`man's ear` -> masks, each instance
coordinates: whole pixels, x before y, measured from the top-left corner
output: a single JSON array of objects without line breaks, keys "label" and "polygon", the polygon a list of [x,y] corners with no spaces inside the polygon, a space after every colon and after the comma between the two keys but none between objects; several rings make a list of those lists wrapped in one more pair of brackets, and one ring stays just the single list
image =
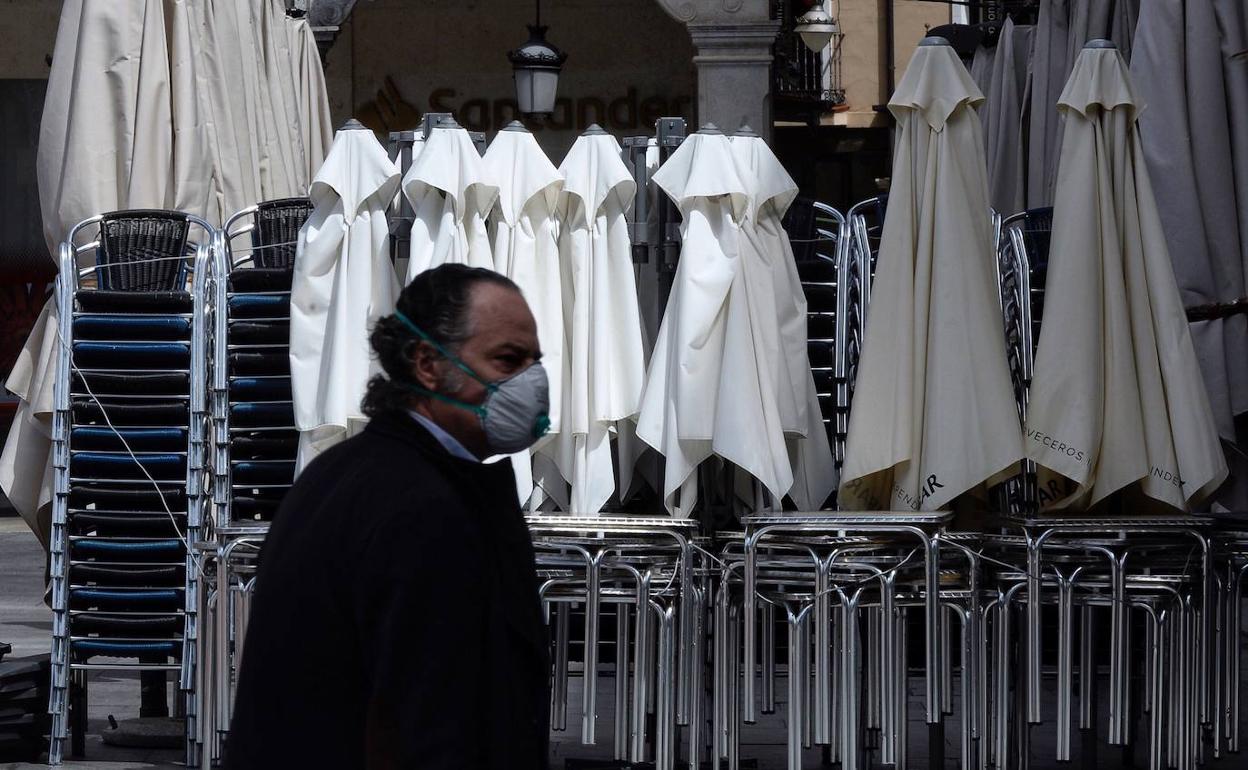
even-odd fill
[{"label": "man's ear", "polygon": [[441,374],[444,358],[433,346],[424,341],[417,341],[412,350],[412,375],[415,382],[423,388],[436,391],[441,380]]}]

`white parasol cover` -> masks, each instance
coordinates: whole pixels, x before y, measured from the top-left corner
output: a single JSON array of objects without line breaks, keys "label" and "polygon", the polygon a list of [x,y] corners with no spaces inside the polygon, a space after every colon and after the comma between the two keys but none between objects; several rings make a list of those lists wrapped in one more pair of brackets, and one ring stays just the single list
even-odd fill
[{"label": "white parasol cover", "polygon": [[[260,96],[270,91],[260,30],[270,27],[292,41],[292,29],[301,28],[312,56],[304,64],[297,111],[286,110],[286,124],[312,125],[301,113],[328,119],[323,80],[309,28],[287,19],[280,2],[255,3],[248,0],[150,0],[122,3],[100,0],[68,0],[62,10],[41,129],[37,168],[45,234],[51,254],[71,227],[92,215],[129,208],[179,209],[219,223],[226,215],[262,199],[305,194],[307,181],[273,173],[275,142],[287,143],[286,154],[299,153],[310,164],[320,160],[301,137],[280,136],[263,127],[277,125]],[[56,309],[50,302],[40,317],[6,385],[23,400],[0,461],[0,486],[45,541],[50,487],[42,469],[49,467]],[[288,91],[297,68],[291,49],[284,56],[274,53],[268,60]]]},{"label": "white parasol cover", "polygon": [[405,284],[419,273],[446,263],[466,264],[473,267],[493,269],[494,265],[485,220],[499,194],[498,187],[486,181],[482,160],[466,129],[444,119],[431,132],[403,179],[402,188],[415,213],[410,236],[410,255]]},{"label": "white parasol cover", "polygon": [[[755,330],[763,344],[761,352],[771,360],[763,370],[773,372],[776,378],[776,396],[794,478],[789,494],[800,510],[818,510],[836,488],[836,471],[807,350],[807,307],[792,248],[781,220],[798,193],[797,185],[762,138],[752,134],[735,136],[730,140],[739,175],[746,182],[749,201],[741,227],[740,260],[748,284]],[[771,285],[770,298],[762,288]]]},{"label": "white parasol cover", "polygon": [[270,191],[265,197],[282,197],[295,194],[307,187],[306,166],[299,141],[298,121],[293,117],[293,72],[283,0],[252,0],[253,33],[258,47],[258,93],[261,123],[266,139]]},{"label": "white parasol cover", "polygon": [[19,404],[0,458],[0,488],[46,549],[50,543],[53,478],[52,435],[56,349],[58,318],[54,300],[50,300],[45,306],[14,366],[4,386],[19,398]]},{"label": "white parasol cover", "polygon": [[168,167],[173,145],[169,66],[163,0],[121,3],[92,0],[69,0],[62,9],[40,132],[37,171],[45,233],[50,255],[56,255],[59,242],[76,223],[96,214],[128,206],[131,200],[155,207],[168,207],[174,203]]},{"label": "white parasol cover", "polygon": [[323,68],[313,31],[306,19],[293,20],[292,53],[296,70],[296,113],[300,121],[303,149],[307,170],[306,179],[313,179],[334,140]]},{"label": "white parasol cover", "polygon": [[[179,208],[202,216],[208,204],[209,184],[192,170],[204,163],[206,142],[194,90],[191,30],[186,3],[154,0],[118,4],[101,0],[69,0],[62,9],[40,131],[37,172],[44,229],[50,255],[73,225],[96,214],[126,208]],[[57,314],[54,301],[48,300],[5,384],[21,400],[0,460],[0,487],[46,547],[50,534],[53,395]]]},{"label": "white parasol cover", "polygon": [[[572,485],[567,507],[572,514],[597,514],[616,489],[611,440],[622,422],[636,416],[645,375],[642,333],[631,253],[631,242],[625,216],[633,201],[635,184],[621,158],[620,145],[596,125],[576,140],[559,169],[565,180],[560,206],[559,250],[563,281],[563,314],[566,333],[561,385],[561,419],[559,433],[538,451],[554,461],[560,479],[543,475],[541,484],[556,499],[561,500],[561,481]],[[620,477],[631,477],[633,469],[620,467]]]},{"label": "white parasol cover", "polygon": [[[778,501],[793,485],[774,376],[775,352],[764,349],[779,336],[760,335],[753,313],[770,303],[770,323],[777,322],[770,278],[763,266],[743,267],[741,224],[751,206],[751,187],[741,179],[729,140],[711,125],[686,139],[654,176],[654,182],[669,195],[681,211],[683,245],[671,293],[652,356],[636,434],[665,457],[664,500],[672,515],[689,517],[697,500],[696,467],[715,454],[756,478]],[[750,285],[751,277],[762,285]]]},{"label": "white parasol cover", "polygon": [[1054,507],[1090,507],[1114,492],[1138,484],[1139,493],[1181,510],[1190,510],[1221,484],[1228,474],[1173,272],[1137,129],[1142,102],[1137,98],[1123,59],[1110,44],[1093,44],[1081,52],[1059,103],[1065,115],[1062,162],[1059,170],[1046,291],[1045,318],[1039,341],[1027,421],[1027,455],[1039,465],[1075,482],[1077,491],[1054,502]]},{"label": "white parasol cover", "polygon": [[211,175],[211,195],[207,213],[209,221],[220,222],[233,213],[260,200],[258,153],[250,125],[243,83],[243,39],[235,0],[208,0],[191,3],[190,9],[199,34],[192,36],[195,47],[195,89],[201,114],[215,116],[205,122],[207,151],[215,162]]},{"label": "white parasol cover", "polygon": [[[1238,300],[1245,295],[1245,266],[1248,259],[1248,231],[1241,231],[1236,218],[1239,211],[1248,225],[1248,193],[1238,207],[1234,175],[1233,125],[1227,114],[1233,92],[1223,78],[1223,53],[1210,42],[1218,37],[1219,25],[1209,0],[1185,4],[1177,0],[1160,0],[1142,6],[1131,70],[1135,92],[1148,108],[1139,114],[1138,129],[1150,179],[1165,180],[1154,191],[1157,207],[1181,297],[1188,307]],[[1248,410],[1248,318],[1237,316],[1191,322],[1190,329],[1221,437],[1235,442],[1234,416]],[[1248,116],[1243,117],[1248,135]]]},{"label": "white parasol cover", "polygon": [[290,361],[296,426],[300,429],[299,471],[319,453],[360,430],[367,421],[359,406],[369,378],[381,369],[370,354],[369,333],[378,318],[393,311],[399,288],[390,262],[387,208],[400,181],[399,171],[371,132],[354,122],[338,133],[325,161],[310,189],[314,210],[300,232],[292,284]]},{"label": "white parasol cover", "polygon": [[1008,367],[995,270],[981,124],[973,109],[984,99],[951,47],[929,37],[920,45],[888,106],[898,121],[893,177],[849,425],[845,460],[841,472],[839,504],[847,510],[936,510],[1015,465],[1023,455],[1021,433]]},{"label": "white parasol cover", "polygon": [[991,206],[1005,217],[1025,209],[1025,151],[1023,123],[1027,79],[1035,26],[1017,25],[1008,17],[1002,26],[995,52],[988,88],[981,87],[987,100],[980,110],[985,139]]},{"label": "white parasol cover", "polygon": [[[514,281],[520,288],[535,318],[544,366],[549,373],[551,434],[558,433],[561,422],[565,332],[558,238],[558,200],[563,187],[563,177],[543,152],[534,137],[517,121],[497,134],[483,158],[485,180],[499,189],[499,197],[489,219],[495,269]],[[522,503],[528,500],[533,490],[532,466],[529,450],[511,456]]]}]

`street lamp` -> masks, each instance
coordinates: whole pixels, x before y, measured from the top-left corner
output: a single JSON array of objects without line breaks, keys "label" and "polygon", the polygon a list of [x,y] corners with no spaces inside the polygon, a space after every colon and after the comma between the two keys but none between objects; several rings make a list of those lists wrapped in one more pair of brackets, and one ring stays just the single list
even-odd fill
[{"label": "street lamp", "polygon": [[839,30],[836,20],[827,12],[824,6],[824,0],[816,0],[813,6],[805,13],[797,19],[794,28],[808,48],[814,52],[820,52],[824,49]]},{"label": "street lamp", "polygon": [[559,75],[567,55],[545,40],[546,26],[541,26],[540,9],[540,0],[537,0],[536,24],[527,25],[530,35],[529,39],[517,49],[508,52],[508,58],[512,64],[519,112],[528,115],[553,113]]}]

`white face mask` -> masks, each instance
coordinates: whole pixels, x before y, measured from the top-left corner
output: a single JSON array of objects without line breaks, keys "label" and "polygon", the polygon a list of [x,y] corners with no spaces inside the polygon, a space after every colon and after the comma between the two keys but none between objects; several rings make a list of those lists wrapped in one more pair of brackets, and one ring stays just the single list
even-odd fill
[{"label": "white face mask", "polygon": [[472,412],[478,416],[490,449],[499,454],[511,454],[530,447],[550,430],[548,374],[538,361],[513,376],[494,382],[486,381],[460,359],[421,330],[401,312],[396,310],[395,317],[421,339],[429,343],[445,357],[469,376],[484,386],[487,392],[484,401],[479,405],[467,403],[446,395],[412,384],[406,386],[414,391]]}]

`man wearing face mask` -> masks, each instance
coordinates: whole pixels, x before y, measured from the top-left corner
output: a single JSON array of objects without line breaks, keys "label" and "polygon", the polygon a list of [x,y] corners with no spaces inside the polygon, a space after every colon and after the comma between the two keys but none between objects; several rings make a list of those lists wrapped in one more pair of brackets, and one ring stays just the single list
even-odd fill
[{"label": "man wearing face mask", "polygon": [[351,768],[537,768],[547,767],[548,685],[547,641],[538,595],[533,549],[517,500],[510,461],[481,462],[531,446],[547,429],[547,383],[532,315],[514,283],[491,271],[448,265],[421,274],[401,293],[395,314],[380,319],[369,340],[385,373],[372,379],[363,406],[372,419],[363,433],[323,453],[302,473],[276,515],[262,552],[226,755],[226,768],[322,767]]}]

